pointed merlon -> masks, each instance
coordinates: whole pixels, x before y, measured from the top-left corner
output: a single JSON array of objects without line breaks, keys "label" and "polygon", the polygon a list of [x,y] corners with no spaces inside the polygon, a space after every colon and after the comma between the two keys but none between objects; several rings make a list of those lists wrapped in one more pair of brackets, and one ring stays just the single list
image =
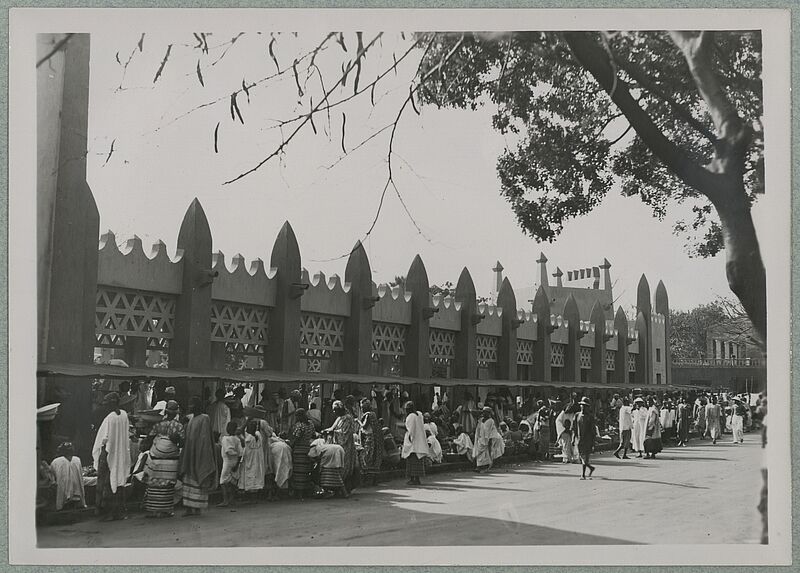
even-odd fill
[{"label": "pointed merlon", "polygon": [[360,292],[362,296],[368,296],[371,291],[372,279],[372,273],[370,263],[366,251],[359,239],[355,244],[349,255],[345,271],[345,281],[353,285],[357,285],[356,292]]},{"label": "pointed merlon", "polygon": [[188,249],[190,244],[204,251],[207,248],[210,254],[212,241],[210,227],[205,212],[199,200],[195,198],[188,208],[184,216],[179,232],[177,244],[178,248]]},{"label": "pointed merlon", "polygon": [[659,281],[655,293],[655,307],[656,313],[661,314],[665,316],[669,316],[669,304],[667,291],[663,281]]},{"label": "pointed merlon", "polygon": [[283,275],[289,282],[298,280],[301,276],[301,261],[298,243],[294,232],[289,222],[286,221],[279,232],[275,240],[271,255],[271,266],[277,268],[279,273]]},{"label": "pointed merlon", "polygon": [[498,290],[497,303],[498,307],[506,309],[510,312],[516,311],[517,308],[516,303],[516,298],[511,284],[508,278],[505,278],[500,286]]},{"label": "pointed merlon", "polygon": [[615,315],[614,322],[614,326],[619,332],[622,337],[627,337],[628,331],[628,319],[622,307],[623,306],[619,306]]},{"label": "pointed merlon", "polygon": [[649,317],[651,310],[651,301],[650,288],[646,276],[642,273],[637,289],[637,312],[640,312]]}]

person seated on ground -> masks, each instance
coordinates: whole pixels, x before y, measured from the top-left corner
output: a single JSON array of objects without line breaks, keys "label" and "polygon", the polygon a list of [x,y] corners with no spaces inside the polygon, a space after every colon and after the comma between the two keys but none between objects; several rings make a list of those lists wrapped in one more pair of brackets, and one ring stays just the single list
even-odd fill
[{"label": "person seated on ground", "polygon": [[523,435],[519,428],[518,423],[512,420],[509,424],[509,431],[505,437],[506,447],[506,455],[515,455],[522,452],[524,450]]},{"label": "person seated on ground", "polygon": [[322,438],[318,438],[311,442],[308,456],[317,462],[319,467],[319,486],[326,491],[331,492],[330,496],[337,494],[345,498],[350,497],[342,478],[342,472],[344,465],[344,448],[337,444],[327,444]]},{"label": "person seated on ground", "polygon": [[56,490],[56,497],[55,502],[56,510],[69,509],[75,507],[86,508],[81,459],[74,455],[74,449],[71,442],[64,442],[57,449],[59,456],[52,461],[50,468],[55,478]]},{"label": "person seated on ground", "polygon": [[438,427],[432,420],[430,413],[425,413],[423,417],[426,437],[429,448],[429,453],[428,458],[431,463],[441,463],[443,460],[443,451],[440,443],[438,440]]},{"label": "person seated on ground", "polygon": [[392,468],[397,467],[401,461],[401,451],[393,436],[390,428],[384,426],[382,428],[384,444],[384,459],[383,464]]},{"label": "person seated on ground", "polygon": [[504,440],[506,440],[508,436],[509,432],[509,427],[507,422],[506,421],[502,421],[499,425],[499,429],[500,433]]}]

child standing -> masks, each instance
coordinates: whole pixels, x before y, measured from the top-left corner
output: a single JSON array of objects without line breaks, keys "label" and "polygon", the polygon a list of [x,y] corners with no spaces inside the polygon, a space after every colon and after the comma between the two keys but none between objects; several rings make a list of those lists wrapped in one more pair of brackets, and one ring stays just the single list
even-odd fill
[{"label": "child standing", "polygon": [[216,507],[225,507],[235,504],[235,492],[238,481],[238,469],[243,452],[243,446],[241,438],[236,435],[237,427],[237,423],[232,421],[226,425],[226,435],[220,437],[220,443],[223,462],[222,470],[220,476],[220,483],[222,487],[223,495],[223,502]]},{"label": "child standing", "polygon": [[564,419],[564,430],[559,436],[557,442],[562,447],[562,463],[572,463],[575,459],[573,444],[573,435],[571,427],[571,421],[568,419]]},{"label": "child standing", "polygon": [[240,472],[239,489],[245,493],[245,495],[263,490],[265,485],[265,467],[264,452],[262,444],[263,437],[261,433],[258,429],[258,424],[257,420],[250,420],[246,425],[244,440],[244,450],[242,454],[242,471]]}]

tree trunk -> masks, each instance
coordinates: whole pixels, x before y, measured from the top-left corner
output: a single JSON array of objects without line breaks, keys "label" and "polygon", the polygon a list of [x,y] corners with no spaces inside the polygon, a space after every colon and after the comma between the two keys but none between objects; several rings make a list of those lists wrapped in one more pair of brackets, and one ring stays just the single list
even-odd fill
[{"label": "tree trunk", "polygon": [[762,348],[766,347],[767,332],[766,275],[751,214],[743,185],[740,181],[738,188],[729,188],[722,190],[727,197],[735,197],[740,200],[722,200],[712,201],[720,218],[725,248],[727,280],[730,288],[740,301],[762,343]]},{"label": "tree trunk", "polygon": [[714,38],[706,33],[673,33],[673,39],[683,52],[701,95],[707,103],[719,137],[714,159],[705,167],[695,164],[682,149],[669,140],[632,96],[626,83],[618,77],[609,55],[588,32],[564,32],[563,36],[577,60],[597,81],[608,94],[652,153],[662,161],[668,169],[686,184],[709,199],[717,211],[721,223],[726,253],[726,271],[729,287],[740,300],[765,348],[766,344],[766,275],[742,177],[745,153],[750,141],[750,131],[741,121],[731,103],[717,83],[709,55]]}]

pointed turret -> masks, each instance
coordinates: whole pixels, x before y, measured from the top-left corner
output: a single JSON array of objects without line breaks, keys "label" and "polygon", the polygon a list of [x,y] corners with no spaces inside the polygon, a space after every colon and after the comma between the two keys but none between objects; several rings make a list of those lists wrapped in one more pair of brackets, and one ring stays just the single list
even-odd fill
[{"label": "pointed turret", "polygon": [[540,258],[535,261],[539,264],[540,276],[540,286],[546,287],[549,286],[549,282],[546,263],[549,261],[543,252],[540,252]]}]

